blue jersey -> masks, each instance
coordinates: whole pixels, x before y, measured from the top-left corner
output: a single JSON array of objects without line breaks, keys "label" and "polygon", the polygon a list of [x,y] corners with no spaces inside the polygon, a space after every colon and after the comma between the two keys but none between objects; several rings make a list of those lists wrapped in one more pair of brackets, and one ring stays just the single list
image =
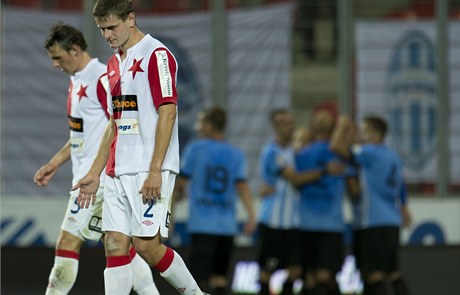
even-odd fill
[{"label": "blue jersey", "polygon": [[[344,228],[344,223],[342,209],[342,205],[345,187],[344,175],[336,176],[325,174],[319,180],[307,184],[300,187],[301,196],[300,229],[307,231],[334,232],[343,232]],[[339,161],[338,157],[330,151],[328,143],[324,141],[318,141],[311,144],[299,152],[296,156],[296,168],[298,172],[317,170],[324,170],[328,162],[334,160]]]},{"label": "blue jersey", "polygon": [[263,197],[259,214],[259,222],[271,228],[278,229],[293,229],[298,228],[299,222],[299,194],[296,188],[287,180],[281,175],[282,171],[288,167],[294,168],[294,150],[290,147],[283,147],[273,141],[265,145],[262,150],[260,160],[260,168],[262,181],[266,184],[274,188],[274,193]]},{"label": "blue jersey", "polygon": [[403,184],[402,171],[402,165],[399,156],[393,151],[384,145],[365,144],[352,147],[352,153],[354,162],[360,166],[361,197],[360,204],[360,210],[355,213],[361,215],[355,217],[356,221],[360,223],[358,227],[365,228],[383,226],[400,226],[402,221],[400,208],[401,202],[405,202],[406,194]]},{"label": "blue jersey", "polygon": [[198,233],[218,235],[236,235],[238,230],[236,214],[237,195],[236,186],[236,181],[246,181],[247,177],[247,166],[244,154],[238,149],[229,144],[222,141],[203,139],[191,143],[185,148],[181,166],[181,173],[183,177],[189,178],[188,194],[190,201],[190,210],[188,224],[188,230],[192,233]]}]

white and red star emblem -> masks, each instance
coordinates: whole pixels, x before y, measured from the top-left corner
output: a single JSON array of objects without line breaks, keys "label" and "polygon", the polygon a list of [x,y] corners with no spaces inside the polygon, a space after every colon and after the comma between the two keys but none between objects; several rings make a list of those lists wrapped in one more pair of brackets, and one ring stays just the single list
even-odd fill
[{"label": "white and red star emblem", "polygon": [[88,97],[86,93],[86,89],[88,88],[88,84],[87,86],[84,86],[82,83],[79,90],[77,93],[78,97],[79,95],[79,100],[80,102],[83,97]]},{"label": "white and red star emblem", "polygon": [[133,60],[133,64],[129,70],[127,71],[132,71],[132,73],[133,79],[134,79],[137,72],[144,72],[140,65],[143,59],[143,58],[138,61],[135,59]]}]

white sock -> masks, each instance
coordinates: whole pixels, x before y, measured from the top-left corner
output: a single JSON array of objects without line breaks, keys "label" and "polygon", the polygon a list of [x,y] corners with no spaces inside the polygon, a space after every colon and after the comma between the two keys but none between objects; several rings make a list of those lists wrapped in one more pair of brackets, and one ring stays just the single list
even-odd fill
[{"label": "white sock", "polygon": [[58,250],[57,249],[53,267],[49,276],[49,280],[45,295],[59,295],[68,294],[75,283],[78,271],[79,263],[79,257],[78,253],[72,251]]},{"label": "white sock", "polygon": [[129,295],[131,291],[133,284],[133,274],[130,262],[129,256],[115,256],[113,257],[107,257],[107,265],[104,271],[104,277],[105,295]]},{"label": "white sock", "polygon": [[189,271],[183,260],[179,254],[170,248],[168,248],[164,256],[161,260],[155,267],[156,269],[160,271],[161,276],[164,278],[183,295],[197,295],[202,293],[198,286],[196,282]]},{"label": "white sock", "polygon": [[150,267],[144,259],[138,255],[134,253],[134,256],[131,261],[131,265],[133,276],[133,290],[139,295],[158,295],[160,294],[155,284],[153,279],[153,275]]}]

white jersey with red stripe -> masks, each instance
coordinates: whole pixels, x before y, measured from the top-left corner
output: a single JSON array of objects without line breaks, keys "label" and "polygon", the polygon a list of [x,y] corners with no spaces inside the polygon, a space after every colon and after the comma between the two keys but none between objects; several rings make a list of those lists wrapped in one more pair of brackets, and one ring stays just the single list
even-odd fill
[{"label": "white jersey with red stripe", "polygon": [[[106,65],[93,58],[83,70],[72,75],[69,88],[67,108],[70,133],[70,138],[72,169],[73,177],[72,184],[76,184],[81,178],[87,174],[97,154],[101,137],[108,122],[107,103],[108,81],[106,73]],[[103,185],[105,178],[105,173],[101,173],[101,185]]]},{"label": "white jersey with red stripe", "polygon": [[[171,103],[176,104],[177,111],[177,95],[176,86],[178,65],[174,56],[161,42],[149,35],[145,35],[143,39],[135,45],[127,50],[122,61],[119,51],[110,58],[107,71],[109,76],[111,99],[109,98],[110,107],[108,111],[114,118],[117,128],[115,138],[112,144],[106,171],[108,175],[113,176],[143,172],[148,172],[154,149],[157,122],[159,117],[158,109],[161,105]],[[174,173],[179,173],[179,156],[178,121],[176,117],[168,150],[164,160],[162,170],[168,170]]]}]

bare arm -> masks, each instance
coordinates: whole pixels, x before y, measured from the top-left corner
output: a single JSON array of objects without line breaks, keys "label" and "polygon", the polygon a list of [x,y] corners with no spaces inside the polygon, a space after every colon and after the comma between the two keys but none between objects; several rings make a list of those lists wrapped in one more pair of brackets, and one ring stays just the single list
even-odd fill
[{"label": "bare arm", "polygon": [[179,175],[176,179],[176,183],[174,188],[173,197],[175,201],[180,201],[186,198],[186,188],[188,184],[188,178],[184,177]]},{"label": "bare arm", "polygon": [[351,119],[345,116],[341,116],[338,121],[336,128],[334,130],[330,140],[330,149],[334,152],[347,159],[351,159],[350,147],[352,143],[350,139],[353,125]]},{"label": "bare arm", "polygon": [[33,179],[36,184],[41,187],[47,186],[49,182],[53,177],[57,171],[59,167],[70,159],[70,140],[68,140],[64,146],[53,156],[49,162],[39,168],[36,172]]},{"label": "bare arm", "polygon": [[89,171],[72,189],[73,190],[80,188],[78,199],[79,206],[83,208],[88,208],[90,203],[94,205],[96,198],[96,193],[99,187],[100,177],[102,172],[106,166],[110,151],[110,147],[113,140],[115,136],[115,130],[116,126],[113,117],[111,116],[109,121],[105,128],[101,141],[99,146],[98,153]]},{"label": "bare arm", "polygon": [[289,181],[295,186],[299,186],[319,180],[321,177],[325,172],[324,170],[316,170],[301,172],[300,173],[295,171],[292,167],[287,167],[282,171],[281,176],[283,177]]},{"label": "bare arm", "polygon": [[172,135],[177,113],[175,104],[165,104],[160,106],[158,110],[159,116],[156,128],[154,151],[151,162],[148,175],[142,187],[139,191],[142,195],[144,204],[156,201],[156,199],[161,197],[161,188],[162,182],[161,169],[168,149]]},{"label": "bare arm", "polygon": [[245,234],[249,235],[253,233],[256,229],[257,223],[253,200],[251,191],[249,186],[247,182],[243,181],[238,181],[236,185],[237,187],[238,194],[241,200],[248,215],[248,220],[245,226],[244,230]]}]

